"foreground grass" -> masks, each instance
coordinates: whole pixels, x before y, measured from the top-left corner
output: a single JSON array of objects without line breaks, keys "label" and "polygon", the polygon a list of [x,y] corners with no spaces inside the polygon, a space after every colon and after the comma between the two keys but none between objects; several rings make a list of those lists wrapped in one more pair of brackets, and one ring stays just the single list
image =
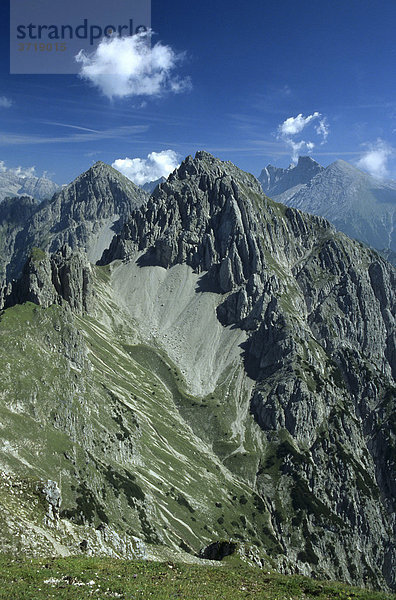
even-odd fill
[{"label": "foreground grass", "polygon": [[0,560],[0,599],[14,600],[69,599],[82,600],[86,599],[105,600],[112,598],[123,600],[147,599],[168,600],[172,599],[193,600],[197,599],[220,600],[258,599],[270,600],[396,600],[396,596],[349,587],[339,583],[315,581],[301,576],[285,576],[245,566],[220,565],[216,567],[142,561],[124,561],[112,559],[83,558],[79,557],[50,559],[18,559],[2,556]]}]

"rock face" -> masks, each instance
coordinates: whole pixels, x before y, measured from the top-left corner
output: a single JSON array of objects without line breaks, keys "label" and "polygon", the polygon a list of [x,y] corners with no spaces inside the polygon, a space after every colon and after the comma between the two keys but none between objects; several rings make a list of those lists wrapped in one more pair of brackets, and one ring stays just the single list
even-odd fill
[{"label": "rock face", "polygon": [[[104,527],[110,525],[122,536],[136,535],[147,543],[198,554],[201,548],[238,542],[255,547],[254,561],[287,572],[299,572],[388,589],[396,587],[395,509],[396,453],[395,410],[396,386],[395,270],[378,254],[341,234],[322,217],[305,214],[267,199],[254,177],[201,151],[188,159],[142,205],[132,209],[129,219],[96,266],[86,269],[83,259],[66,249],[50,257],[42,252],[31,257],[19,282],[7,290],[8,304],[0,319],[0,359],[5,367],[0,373],[0,414],[7,437],[0,449],[0,463],[26,475],[37,472],[54,481],[62,473],[62,517],[77,526]],[[17,431],[21,415],[30,425],[18,438],[17,448],[10,432]],[[25,457],[42,456],[39,466]],[[53,435],[59,440],[54,461]]]},{"label": "rock face", "polygon": [[68,246],[64,246],[61,250],[56,253],[49,255],[40,249],[34,248],[24,268],[20,279],[7,287],[4,300],[5,308],[29,302],[45,307],[53,305],[60,305],[65,304],[79,314],[89,309],[92,300],[91,269],[84,255],[73,253]]},{"label": "rock face", "polygon": [[37,200],[41,201],[52,197],[55,192],[59,190],[59,186],[47,178],[43,177],[22,177],[9,171],[8,172],[0,173],[0,203],[7,197],[23,196],[28,195]]},{"label": "rock face", "polygon": [[6,278],[6,270],[10,260],[15,251],[15,244],[17,236],[25,227],[39,207],[39,202],[29,197],[23,196],[22,197],[8,198],[0,203],[0,282],[5,282]]},{"label": "rock face", "polygon": [[[359,240],[381,251],[385,250],[390,258],[396,249],[396,237],[394,224],[396,217],[396,183],[391,181],[386,182],[375,179],[344,161],[337,160],[325,169],[307,157],[301,157],[297,166],[291,169],[277,169],[270,166],[263,170],[260,179],[264,192],[277,201],[304,211],[327,218],[339,229],[351,237]],[[299,166],[308,160],[318,167],[303,171]],[[302,172],[308,176],[298,178],[298,186],[293,179],[292,175]]]},{"label": "rock face", "polygon": [[[114,234],[120,230],[130,212],[147,198],[147,194],[108,165],[99,162],[50,199],[39,205],[23,223],[13,224],[11,217],[13,210],[13,201],[8,202],[3,212],[3,219],[8,225],[8,233],[4,239],[0,238],[2,247],[6,274],[2,277],[8,281],[19,276],[31,249],[35,247],[54,252],[66,244],[73,250],[85,252],[91,261],[95,262],[109,244]],[[12,238],[12,248],[9,247]]]},{"label": "rock face", "polygon": [[47,504],[46,521],[50,526],[56,526],[58,522],[59,518],[59,514],[61,505],[61,493],[56,481],[48,480],[44,482],[40,482],[37,486],[37,491],[42,494]]},{"label": "rock face", "polygon": [[325,169],[309,156],[299,156],[297,165],[291,165],[286,169],[276,167],[269,165],[263,169],[258,179],[263,189],[264,193],[272,198],[281,194],[291,189],[295,188],[295,192],[301,186],[308,183],[317,175]]},{"label": "rock face", "polygon": [[60,186],[45,177],[28,177],[23,180],[21,188],[17,194],[28,195],[40,201],[51,198],[55,193],[59,191]]},{"label": "rock face", "polygon": [[262,254],[254,234],[257,224],[251,203],[246,203],[245,199],[250,193],[260,196],[259,186],[253,176],[243,175],[242,185],[236,188],[232,176],[233,169],[237,174],[237,169],[229,163],[228,168],[230,175],[223,177],[218,164],[208,154],[200,153],[198,162],[188,158],[177,171],[177,175],[172,175],[156,191],[141,211],[134,211],[122,234],[114,239],[102,262],[107,262],[119,258],[125,258],[139,250],[148,249],[145,259],[148,263],[166,267],[184,262],[197,271],[210,271],[209,276],[218,281],[221,293],[232,290],[234,281],[240,283],[262,267]]}]

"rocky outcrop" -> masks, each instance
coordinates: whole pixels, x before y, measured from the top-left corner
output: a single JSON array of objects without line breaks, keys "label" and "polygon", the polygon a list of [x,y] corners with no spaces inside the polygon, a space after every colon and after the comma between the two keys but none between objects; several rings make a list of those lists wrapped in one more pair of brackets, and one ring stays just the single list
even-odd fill
[{"label": "rocky outcrop", "polygon": [[45,521],[47,525],[56,527],[58,523],[59,519],[60,510],[61,504],[61,493],[56,481],[48,480],[43,482],[39,482],[36,487],[37,491],[44,499],[46,503],[47,507],[45,518]]},{"label": "rocky outcrop", "polygon": [[80,554],[129,559],[148,559],[145,543],[137,537],[119,534],[112,528],[104,524],[98,528],[76,525],[62,517],[60,513],[61,495],[57,482],[50,480],[23,479],[8,473],[0,472],[0,486],[1,496],[0,501],[2,520],[2,535],[0,541],[0,552],[16,556],[26,555],[35,556],[71,556]]},{"label": "rocky outcrop", "polygon": [[91,268],[84,255],[72,253],[70,247],[64,246],[59,252],[50,255],[39,249],[33,249],[19,280],[8,286],[4,294],[4,308],[29,302],[45,307],[49,307],[53,304],[61,305],[66,303],[71,309],[80,314],[88,310],[92,302]]}]

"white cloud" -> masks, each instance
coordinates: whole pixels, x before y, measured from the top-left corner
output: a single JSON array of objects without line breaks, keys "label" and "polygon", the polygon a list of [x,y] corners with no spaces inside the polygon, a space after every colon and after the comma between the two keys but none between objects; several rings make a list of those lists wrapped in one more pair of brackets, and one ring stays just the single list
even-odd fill
[{"label": "white cloud", "polygon": [[279,131],[280,135],[285,136],[291,136],[295,135],[299,133],[313,120],[319,117],[320,115],[317,111],[311,115],[304,117],[301,113],[295,117],[290,117],[285,120],[279,127]]},{"label": "white cloud", "polygon": [[35,176],[35,166],[26,168],[19,166],[15,168],[10,168],[6,167],[5,162],[1,160],[0,161],[0,173],[8,173],[22,178],[26,178],[30,177]]},{"label": "white cloud", "polygon": [[320,136],[322,136],[321,146],[325,143],[326,143],[329,132],[330,131],[328,122],[327,121],[326,117],[323,117],[315,128],[316,133]]},{"label": "white cloud", "polygon": [[358,167],[366,171],[371,175],[377,178],[383,179],[389,175],[388,168],[388,159],[394,154],[394,150],[391,146],[381,139],[378,139],[375,144],[369,144],[367,152],[363,155],[357,163]]},{"label": "white cloud", "polygon": [[316,145],[313,141],[299,140],[295,138],[308,126],[315,121],[316,123],[314,130],[316,134],[320,139],[321,145],[326,143],[329,132],[329,125],[325,116],[317,111],[306,117],[301,113],[294,117],[287,118],[283,123],[278,126],[278,131],[277,138],[285,142],[290,148],[292,152],[292,161],[296,162],[299,155],[305,152],[310,153]]},{"label": "white cloud", "polygon": [[103,38],[96,50],[90,54],[86,54],[82,49],[74,59],[81,64],[80,76],[99,88],[102,93],[110,99],[137,96],[159,96],[167,92],[179,93],[185,91],[191,87],[190,79],[181,79],[175,72],[175,68],[182,58],[183,54],[177,54],[171,47],[158,42],[152,47],[150,43],[152,32],[146,32],[127,37],[114,36],[109,38]]},{"label": "white cloud", "polygon": [[179,158],[176,152],[169,149],[159,152],[153,152],[149,154],[146,159],[136,158],[130,158],[118,159],[113,162],[112,166],[135,183],[142,186],[144,183],[156,180],[162,177],[167,177],[173,170],[179,166]]},{"label": "white cloud", "polygon": [[12,101],[8,98],[4,96],[0,96],[0,108],[8,108],[12,106]]},{"label": "white cloud", "polygon": [[290,147],[292,151],[292,161],[297,163],[298,158],[301,154],[308,153],[308,154],[312,151],[315,146],[314,142],[309,141],[307,142],[303,140],[299,142],[295,142],[291,139],[286,140],[286,142]]}]

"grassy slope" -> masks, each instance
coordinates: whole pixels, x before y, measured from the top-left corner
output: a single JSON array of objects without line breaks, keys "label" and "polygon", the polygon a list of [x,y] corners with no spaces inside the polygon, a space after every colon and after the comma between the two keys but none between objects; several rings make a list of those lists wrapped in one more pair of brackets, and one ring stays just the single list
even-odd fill
[{"label": "grassy slope", "polygon": [[212,600],[239,600],[251,598],[266,600],[395,600],[396,596],[347,586],[337,583],[316,581],[300,576],[286,576],[238,564],[228,564],[213,567],[141,561],[130,562],[105,559],[77,558],[38,560],[18,560],[0,556],[0,600],[37,600],[53,598],[83,600],[87,598],[101,600],[112,598],[126,600],[139,599],[168,600],[172,598],[187,600],[196,600],[204,598]]},{"label": "grassy slope", "polygon": [[[115,336],[116,322],[107,328],[94,319],[86,317],[77,319],[58,307],[45,309],[29,304],[6,310],[0,321],[0,358],[4,367],[1,373],[0,418],[3,442],[0,451],[0,467],[21,477],[52,479],[61,484],[63,515],[82,525],[90,521],[95,526],[107,521],[119,531],[144,538],[148,542],[198,551],[203,545],[221,537],[245,538],[261,547],[268,531],[266,554],[271,552],[273,545],[268,515],[248,485],[240,481],[226,468],[208,443],[197,437],[182,415],[195,409],[197,429],[208,428],[210,440],[216,430],[227,432],[228,410],[220,405],[226,387],[232,393],[233,379],[226,377],[218,390],[208,398],[197,400],[184,393],[181,374],[176,367],[153,350],[133,341],[134,334],[125,322]],[[227,456],[239,448],[239,440],[222,442],[220,434],[216,452]],[[236,452],[230,459],[254,470],[257,458]],[[116,315],[109,306],[109,314]]]}]

